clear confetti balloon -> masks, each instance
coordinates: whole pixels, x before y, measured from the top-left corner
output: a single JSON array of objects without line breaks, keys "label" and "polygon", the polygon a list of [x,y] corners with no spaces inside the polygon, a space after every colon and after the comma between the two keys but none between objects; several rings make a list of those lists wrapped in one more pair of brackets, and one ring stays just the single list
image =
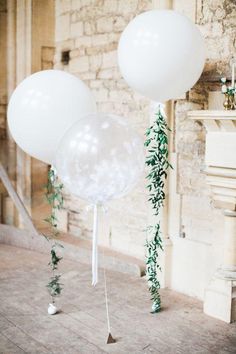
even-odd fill
[{"label": "clear confetti balloon", "polygon": [[110,114],[91,114],[78,121],[70,128],[62,139],[57,150],[55,163],[58,174],[62,181],[71,193],[94,204],[101,204],[112,199],[120,197],[129,192],[137,182],[143,171],[144,167],[144,156],[143,141],[127,123],[123,118]]}]

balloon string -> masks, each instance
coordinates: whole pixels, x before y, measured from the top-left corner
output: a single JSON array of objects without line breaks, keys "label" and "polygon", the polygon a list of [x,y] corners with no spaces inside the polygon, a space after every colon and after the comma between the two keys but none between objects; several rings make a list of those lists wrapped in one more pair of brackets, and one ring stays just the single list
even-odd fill
[{"label": "balloon string", "polygon": [[94,210],[93,229],[93,235],[92,254],[92,285],[94,286],[97,284],[98,280],[98,206],[96,203],[94,206]]},{"label": "balloon string", "polygon": [[[98,280],[98,206],[96,203],[94,206],[93,233],[93,237],[92,258],[92,285],[94,286],[97,284]],[[107,283],[105,265],[105,261],[104,248],[103,251],[103,268],[104,282],[104,286],[105,302],[106,310],[107,326],[108,334],[111,335],[110,317],[109,312],[108,294],[107,287]],[[102,205],[101,206],[104,213],[105,215],[107,212],[107,208]],[[112,337],[112,342],[116,342],[115,341]]]},{"label": "balloon string", "polygon": [[106,309],[107,325],[108,333],[111,333],[110,321],[109,310],[108,298],[107,285],[106,275],[105,264],[104,249],[103,251],[103,267],[104,281],[104,285],[105,301]]}]

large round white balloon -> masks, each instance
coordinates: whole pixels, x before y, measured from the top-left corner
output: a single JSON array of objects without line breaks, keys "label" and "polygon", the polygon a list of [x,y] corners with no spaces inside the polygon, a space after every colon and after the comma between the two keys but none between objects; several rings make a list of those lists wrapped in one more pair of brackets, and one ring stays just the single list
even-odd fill
[{"label": "large round white balloon", "polygon": [[205,58],[205,50],[204,41],[198,28],[186,17],[179,13],[172,10],[152,10],[139,15],[132,20],[125,29],[120,38],[118,49],[118,62],[122,75],[129,85],[135,90],[153,100],[161,102],[178,97],[187,91],[194,85],[201,75],[204,66]]},{"label": "large round white balloon", "polygon": [[8,108],[8,122],[10,131],[15,141],[25,152],[34,157],[47,163],[52,164],[58,144],[60,140],[71,125],[86,114],[95,112],[96,108],[95,101],[87,86],[78,78],[68,73],[58,70],[44,70],[36,73],[28,77],[19,84],[11,97]]},{"label": "large round white balloon", "polygon": [[56,166],[57,172],[62,181],[71,193],[94,204],[103,203],[107,201],[125,195],[135,185],[143,170],[144,166],[144,155],[142,139],[134,132],[124,119],[110,114],[93,114],[85,117],[73,125],[63,137],[56,155]]}]

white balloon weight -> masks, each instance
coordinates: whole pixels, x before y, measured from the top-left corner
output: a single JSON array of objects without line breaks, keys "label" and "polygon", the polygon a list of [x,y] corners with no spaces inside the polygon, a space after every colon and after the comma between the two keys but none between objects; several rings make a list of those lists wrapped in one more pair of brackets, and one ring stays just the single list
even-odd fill
[{"label": "white balloon weight", "polygon": [[178,97],[190,89],[196,82],[200,76],[204,66],[205,58],[205,48],[204,41],[197,27],[186,17],[179,13],[172,10],[152,10],[139,15],[132,20],[125,29],[120,38],[118,49],[118,61],[121,72],[130,87],[147,97],[155,101],[161,102]]},{"label": "white balloon weight", "polygon": [[65,135],[62,140],[56,155],[56,166],[58,174],[70,192],[94,204],[100,204],[115,198],[121,197],[131,190],[142,173],[144,166],[144,152],[142,139],[131,128],[124,119],[110,114],[93,114],[85,117],[73,125]]},{"label": "white balloon weight", "polygon": [[52,164],[55,156],[55,152],[59,142],[70,126],[86,114],[92,113],[96,111],[96,105],[94,99],[87,86],[78,78],[68,73],[58,70],[44,70],[36,73],[23,80],[14,91],[9,103],[8,110],[8,122],[10,131],[15,141],[25,152],[34,157],[47,163]]}]

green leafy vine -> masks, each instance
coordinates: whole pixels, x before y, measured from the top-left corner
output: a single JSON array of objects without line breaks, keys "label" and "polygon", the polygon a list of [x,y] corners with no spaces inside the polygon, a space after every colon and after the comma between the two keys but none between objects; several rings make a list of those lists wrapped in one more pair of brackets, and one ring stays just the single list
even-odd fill
[{"label": "green leafy vine", "polygon": [[47,286],[50,295],[52,299],[52,303],[55,303],[55,298],[61,294],[62,290],[62,285],[60,281],[61,274],[57,274],[58,266],[63,257],[58,256],[58,249],[64,247],[54,239],[59,235],[57,222],[58,223],[56,214],[57,210],[62,209],[63,205],[63,197],[62,192],[63,188],[63,184],[59,183],[55,170],[51,168],[48,173],[48,182],[46,186],[46,191],[45,195],[48,202],[51,207],[51,213],[45,220],[49,225],[52,231],[51,238],[53,241],[50,253],[51,258],[48,264],[50,266],[52,273],[50,280],[46,286]]},{"label": "green leafy vine", "polygon": [[156,117],[152,125],[147,129],[146,134],[145,146],[148,152],[145,163],[148,166],[149,172],[146,178],[148,182],[147,188],[149,192],[149,197],[148,201],[152,204],[152,208],[157,220],[154,225],[148,226],[147,231],[150,236],[148,238],[146,242],[146,271],[152,302],[153,300],[152,311],[154,313],[161,311],[161,299],[159,291],[160,287],[160,282],[158,279],[158,275],[161,270],[158,260],[160,252],[163,251],[160,222],[158,217],[160,210],[163,206],[165,198],[165,190],[164,192],[165,180],[167,177],[167,170],[172,167],[168,161],[168,131],[171,131],[168,127],[164,116],[159,105],[157,113],[155,115]]}]

